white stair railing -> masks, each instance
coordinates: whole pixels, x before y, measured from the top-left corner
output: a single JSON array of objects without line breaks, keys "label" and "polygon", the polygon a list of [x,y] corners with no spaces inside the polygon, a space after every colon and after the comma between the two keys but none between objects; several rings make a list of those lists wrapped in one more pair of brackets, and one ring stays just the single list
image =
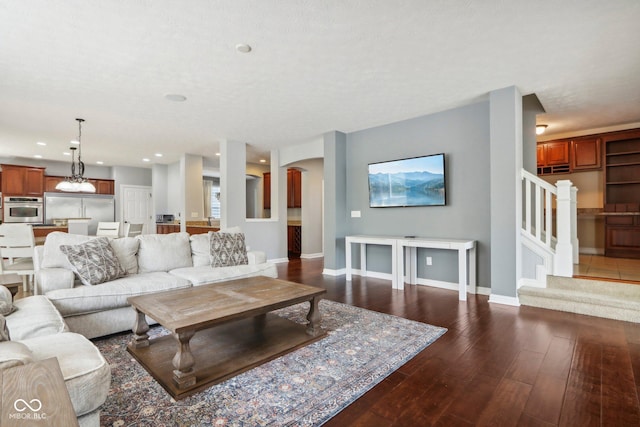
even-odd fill
[{"label": "white stair railing", "polygon": [[[577,190],[569,180],[560,180],[554,186],[523,169],[521,175],[524,187],[523,195],[524,199],[523,208],[522,231],[527,237],[546,251],[553,254],[553,270],[547,273],[559,276],[569,277],[573,276],[573,264],[578,262],[577,215],[576,195]],[[553,213],[554,205],[556,210],[555,223]]]}]

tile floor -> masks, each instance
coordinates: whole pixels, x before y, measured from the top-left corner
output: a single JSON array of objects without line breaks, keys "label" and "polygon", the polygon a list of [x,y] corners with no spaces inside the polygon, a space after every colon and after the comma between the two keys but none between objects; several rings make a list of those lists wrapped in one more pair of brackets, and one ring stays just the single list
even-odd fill
[{"label": "tile floor", "polygon": [[599,255],[588,255],[580,254],[579,264],[574,270],[574,275],[579,276],[593,277],[609,279],[636,281],[640,282],[640,259],[612,258]]}]

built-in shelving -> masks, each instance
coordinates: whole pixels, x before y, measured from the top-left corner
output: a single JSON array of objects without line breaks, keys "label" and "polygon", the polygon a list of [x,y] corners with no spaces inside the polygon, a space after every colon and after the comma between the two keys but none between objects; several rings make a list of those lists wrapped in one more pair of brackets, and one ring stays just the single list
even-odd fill
[{"label": "built-in shelving", "polygon": [[605,256],[640,258],[640,217],[637,213],[640,202],[640,130],[634,130],[608,134],[603,139],[605,145],[604,196],[605,212],[627,213],[624,217],[607,216],[605,228]]}]

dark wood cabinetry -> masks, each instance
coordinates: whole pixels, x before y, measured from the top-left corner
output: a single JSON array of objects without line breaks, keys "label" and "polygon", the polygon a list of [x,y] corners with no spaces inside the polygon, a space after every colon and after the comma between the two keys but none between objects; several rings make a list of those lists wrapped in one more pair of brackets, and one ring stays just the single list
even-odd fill
[{"label": "dark wood cabinetry", "polygon": [[[115,186],[114,180],[106,179],[87,179],[96,187],[96,194],[105,194],[112,195],[114,194]],[[44,186],[46,192],[61,192],[55,188],[57,184],[65,179],[65,177],[48,175],[44,177]]]},{"label": "dark wood cabinetry", "polygon": [[601,138],[597,136],[588,136],[590,137],[578,138],[571,141],[571,167],[572,171],[599,169],[602,167]]},{"label": "dark wood cabinetry", "polygon": [[157,234],[167,234],[180,232],[180,224],[156,224],[156,230]]},{"label": "dark wood cabinetry", "polygon": [[294,169],[287,169],[287,208],[301,208],[302,203],[301,194],[301,171]]},{"label": "dark wood cabinetry", "polygon": [[1,184],[2,192],[4,196],[43,196],[44,190],[44,168],[27,166],[7,165],[1,165],[3,177]]},{"label": "dark wood cabinetry", "polygon": [[602,138],[598,135],[580,137],[571,139],[557,140],[544,142],[537,144],[537,169],[538,175],[559,174],[598,169],[602,168]]},{"label": "dark wood cabinetry", "polygon": [[[287,208],[301,208],[302,204],[302,191],[301,187],[302,183],[302,176],[301,171],[294,169],[287,169]],[[264,209],[271,209],[271,186],[270,173],[263,173],[263,205]]]},{"label": "dark wood cabinetry", "polygon": [[559,140],[557,141],[551,141],[538,144],[537,149],[538,159],[537,157],[538,175],[561,173],[570,173],[570,145],[571,141],[567,140]]},{"label": "dark wood cabinetry", "polygon": [[605,256],[617,257],[640,258],[640,130],[617,132],[603,136],[605,151],[604,196],[605,212],[611,214],[606,217],[605,230]]}]

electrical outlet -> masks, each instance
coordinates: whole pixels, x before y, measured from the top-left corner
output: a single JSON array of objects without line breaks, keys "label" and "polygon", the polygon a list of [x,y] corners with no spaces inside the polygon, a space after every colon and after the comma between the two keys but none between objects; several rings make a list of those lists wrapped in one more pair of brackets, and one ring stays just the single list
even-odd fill
[{"label": "electrical outlet", "polygon": [[192,218],[196,218],[199,217],[199,213],[197,212],[191,212],[191,216]]},{"label": "electrical outlet", "polygon": [[427,266],[431,266],[432,264],[432,257],[426,257],[426,264]]}]

